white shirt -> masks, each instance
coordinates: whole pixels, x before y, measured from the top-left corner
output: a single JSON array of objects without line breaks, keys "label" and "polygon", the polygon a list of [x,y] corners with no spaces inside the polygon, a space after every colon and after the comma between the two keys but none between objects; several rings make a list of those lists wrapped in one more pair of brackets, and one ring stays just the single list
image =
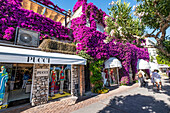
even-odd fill
[{"label": "white shirt", "polygon": [[161,79],[160,73],[159,75],[157,72],[153,72],[152,75],[154,79]]},{"label": "white shirt", "polygon": [[143,78],[145,73],[141,70],[138,72],[138,76],[140,72],[143,76]]}]

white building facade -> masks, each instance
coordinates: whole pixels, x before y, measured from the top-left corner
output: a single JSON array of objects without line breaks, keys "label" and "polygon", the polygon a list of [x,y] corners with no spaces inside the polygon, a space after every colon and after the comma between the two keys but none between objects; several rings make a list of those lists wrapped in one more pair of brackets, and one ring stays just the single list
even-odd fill
[{"label": "white building facade", "polygon": [[144,47],[148,48],[149,56],[150,54],[150,60],[152,56],[153,58],[153,62],[156,63],[157,63],[157,59],[156,58],[157,54],[155,46],[157,44],[155,42],[148,38],[146,38],[146,46]]}]

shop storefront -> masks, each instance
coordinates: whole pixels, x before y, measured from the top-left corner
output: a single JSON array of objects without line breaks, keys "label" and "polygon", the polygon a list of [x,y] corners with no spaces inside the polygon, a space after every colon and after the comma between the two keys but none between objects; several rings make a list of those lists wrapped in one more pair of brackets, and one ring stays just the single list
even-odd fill
[{"label": "shop storefront", "polygon": [[[141,70],[145,72],[145,76],[146,78],[150,78],[150,74],[152,69],[150,63],[147,61],[142,59],[138,59],[137,66],[138,71]],[[156,66],[155,64],[154,68]],[[150,71],[150,72],[149,73],[149,71]]]},{"label": "shop storefront", "polygon": [[[75,55],[64,54],[58,53],[43,52],[43,51],[12,47],[0,46],[0,65],[2,69],[0,73],[1,77],[1,90],[0,90],[3,95],[1,97],[1,108],[5,108],[9,105],[13,106],[13,102],[14,103],[30,102],[32,106],[34,106],[46,103],[50,100],[58,98],[65,96],[74,96],[81,95],[85,89],[85,88],[81,86],[82,82],[81,78],[84,78],[83,68],[86,63],[86,59],[80,57]],[[6,69],[6,72],[2,70]],[[7,77],[4,79],[2,78]]]},{"label": "shop storefront", "polygon": [[119,68],[122,68],[121,62],[116,58],[114,57],[109,58],[107,61],[105,61],[104,65],[105,63],[105,66],[104,71],[102,75],[103,77],[105,87],[106,86],[113,86],[117,84],[119,85],[119,77],[120,79],[119,74]]}]

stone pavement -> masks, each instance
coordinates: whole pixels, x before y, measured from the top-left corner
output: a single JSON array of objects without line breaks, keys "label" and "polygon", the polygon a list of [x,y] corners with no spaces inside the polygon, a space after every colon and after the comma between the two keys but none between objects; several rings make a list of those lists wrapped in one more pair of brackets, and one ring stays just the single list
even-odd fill
[{"label": "stone pavement", "polygon": [[138,84],[134,84],[133,86],[122,86],[117,89],[113,90],[106,94],[102,94],[91,98],[80,102],[74,105],[69,106],[69,105],[67,106],[63,104],[61,107],[61,104],[63,103],[56,101],[57,102],[53,102],[39,106],[31,108],[22,112],[23,113],[69,113],[71,112],[87,106],[91,104],[105,99],[109,97],[120,93],[121,92],[125,92],[138,86]]},{"label": "stone pavement", "polygon": [[56,101],[52,102],[42,105],[34,107],[31,108],[27,107],[23,109],[22,108],[14,111],[8,110],[5,112],[2,113],[21,113],[19,112],[24,113],[69,113],[71,112],[87,106],[93,103],[95,103],[99,101],[101,101],[105,99],[114,95],[116,95],[122,92],[127,92],[127,91],[132,89],[138,87],[138,84],[135,84],[131,86],[121,86],[118,88],[114,90],[110,91],[109,92],[109,93],[97,95],[98,96],[93,97],[77,103],[78,104],[73,105],[69,105],[67,104],[67,100],[60,101]]},{"label": "stone pavement", "polygon": [[163,91],[157,91],[155,86],[155,88],[154,89],[151,82],[150,84],[150,80],[146,81],[148,82],[148,84],[145,88],[141,88],[139,87],[128,90],[125,91],[118,94],[116,94],[105,99],[99,101],[95,103],[89,105],[78,110],[71,112],[74,113],[170,113],[170,84],[167,77],[162,77],[163,87]]},{"label": "stone pavement", "polygon": [[72,105],[68,105],[67,103],[67,99],[63,99],[63,101],[55,101],[42,105],[34,107],[22,109],[17,111],[8,111],[5,113],[20,113],[18,112],[25,113],[75,113],[98,113],[96,112],[103,113],[170,113],[170,85],[167,78],[165,77],[164,76],[163,84],[163,88],[164,90],[160,92],[157,92],[157,90],[152,88],[152,85],[149,80],[148,86],[145,88],[139,88],[137,83],[131,86],[121,86],[114,90],[108,92],[110,93],[105,94],[101,94],[83,101],[76,103],[78,104]]}]

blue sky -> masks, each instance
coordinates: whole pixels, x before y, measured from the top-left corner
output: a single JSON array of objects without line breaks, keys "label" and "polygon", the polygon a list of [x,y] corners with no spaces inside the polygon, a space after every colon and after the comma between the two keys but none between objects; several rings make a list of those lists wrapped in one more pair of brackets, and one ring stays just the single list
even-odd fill
[{"label": "blue sky", "polygon": [[[111,3],[113,1],[118,1],[116,0],[87,0],[88,4],[90,2],[94,3],[94,5],[95,5],[99,8],[100,8],[108,14],[109,14],[109,12],[107,8],[109,8],[109,3]],[[72,11],[73,7],[77,1],[78,0],[50,0],[56,4],[61,8],[65,9],[66,10],[71,9]],[[121,0],[123,1],[131,3],[130,4],[130,6],[136,5],[137,4],[136,0]],[[167,35],[170,35],[170,27],[167,31]],[[148,29],[145,30],[149,33],[153,31],[149,29]]]}]

